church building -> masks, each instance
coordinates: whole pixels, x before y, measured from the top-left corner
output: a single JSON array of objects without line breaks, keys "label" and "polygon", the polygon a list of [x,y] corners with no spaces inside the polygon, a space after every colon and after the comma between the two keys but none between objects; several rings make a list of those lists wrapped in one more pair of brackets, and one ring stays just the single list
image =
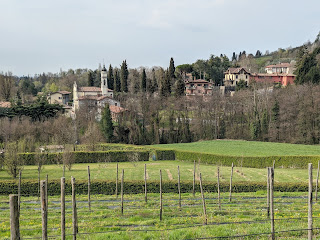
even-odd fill
[{"label": "church building", "polygon": [[119,113],[125,110],[120,106],[120,102],[113,99],[113,90],[108,89],[107,78],[107,71],[104,64],[101,73],[101,87],[78,87],[75,81],[74,83],[73,90],[73,113],[75,114],[80,108],[85,106],[89,109],[97,110],[96,120],[100,120],[102,111],[106,104],[109,104],[109,106],[114,106],[109,110],[113,110]]}]

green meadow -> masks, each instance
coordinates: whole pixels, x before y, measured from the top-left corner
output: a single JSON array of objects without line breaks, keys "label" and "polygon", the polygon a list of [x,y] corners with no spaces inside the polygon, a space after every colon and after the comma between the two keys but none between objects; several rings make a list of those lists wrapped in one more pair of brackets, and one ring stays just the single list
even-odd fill
[{"label": "green meadow", "polygon": [[313,145],[291,144],[283,143],[261,142],[254,141],[234,140],[214,140],[212,141],[202,141],[190,143],[169,144],[165,144],[151,145],[154,147],[164,149],[169,149],[185,151],[205,153],[221,155],[236,156],[260,157],[269,156],[319,156],[320,160],[320,145]]}]

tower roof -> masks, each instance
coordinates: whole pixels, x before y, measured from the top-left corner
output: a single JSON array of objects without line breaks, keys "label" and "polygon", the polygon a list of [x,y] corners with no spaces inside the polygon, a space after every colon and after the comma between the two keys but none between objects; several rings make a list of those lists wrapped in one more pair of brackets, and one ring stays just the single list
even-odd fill
[{"label": "tower roof", "polygon": [[105,67],[105,65],[103,65],[103,67],[101,71],[107,71]]}]

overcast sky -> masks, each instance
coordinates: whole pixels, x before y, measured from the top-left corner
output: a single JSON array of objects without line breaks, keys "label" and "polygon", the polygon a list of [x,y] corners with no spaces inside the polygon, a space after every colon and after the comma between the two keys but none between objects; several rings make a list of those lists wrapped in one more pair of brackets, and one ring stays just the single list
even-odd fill
[{"label": "overcast sky", "polygon": [[320,30],[320,0],[314,0],[162,0],[90,0],[0,0],[0,72],[12,71],[14,75],[25,75],[46,72],[59,72],[60,68],[64,70],[79,68],[85,68],[96,69],[98,65],[104,61],[106,65],[119,66],[126,58],[129,68],[158,66],[167,67],[171,56],[175,59],[175,64],[192,63],[199,59],[208,59],[211,54],[218,55],[222,52],[231,58],[233,50],[237,53],[244,50],[248,53],[255,53],[258,48],[263,53],[267,50],[273,51],[279,48],[295,47],[304,43],[309,40],[313,41]]}]

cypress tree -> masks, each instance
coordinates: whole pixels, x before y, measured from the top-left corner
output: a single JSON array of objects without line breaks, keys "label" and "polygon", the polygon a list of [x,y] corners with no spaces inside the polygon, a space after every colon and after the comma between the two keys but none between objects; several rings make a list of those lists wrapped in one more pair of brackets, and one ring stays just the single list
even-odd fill
[{"label": "cypress tree", "polygon": [[168,69],[163,73],[161,85],[160,92],[161,95],[167,97],[171,94],[171,90],[170,75]]},{"label": "cypress tree", "polygon": [[146,80],[146,73],[144,68],[141,75],[141,79],[140,90],[143,92],[145,92],[147,87]]},{"label": "cypress tree", "polygon": [[120,92],[121,90],[121,83],[118,70],[116,69],[114,69],[114,92]]},{"label": "cypress tree", "polygon": [[175,89],[175,96],[178,97],[182,96],[184,95],[185,87],[184,81],[183,81],[181,77],[180,76],[176,82]]},{"label": "cypress tree", "polygon": [[107,76],[108,88],[113,90],[114,88],[114,82],[113,69],[111,65],[110,63],[108,72]]},{"label": "cypress tree", "polygon": [[88,79],[87,77],[88,82],[87,80],[88,86],[94,86],[94,78],[93,73],[90,69],[88,72]]},{"label": "cypress tree", "polygon": [[174,61],[172,57],[170,60],[169,71],[169,75],[171,79],[174,79],[175,77],[175,70]]},{"label": "cypress tree", "polygon": [[107,141],[108,142],[112,142],[113,136],[113,125],[112,121],[111,112],[108,104],[106,104],[104,110],[103,110],[101,119],[100,124],[101,130]]},{"label": "cypress tree", "polygon": [[124,92],[128,92],[128,74],[129,74],[127,66],[126,60],[124,60],[121,66],[120,76],[121,86],[121,91]]},{"label": "cypress tree", "polygon": [[151,91],[152,93],[157,91],[158,89],[158,84],[155,73],[155,69],[152,69],[152,80],[151,82],[152,86]]}]

